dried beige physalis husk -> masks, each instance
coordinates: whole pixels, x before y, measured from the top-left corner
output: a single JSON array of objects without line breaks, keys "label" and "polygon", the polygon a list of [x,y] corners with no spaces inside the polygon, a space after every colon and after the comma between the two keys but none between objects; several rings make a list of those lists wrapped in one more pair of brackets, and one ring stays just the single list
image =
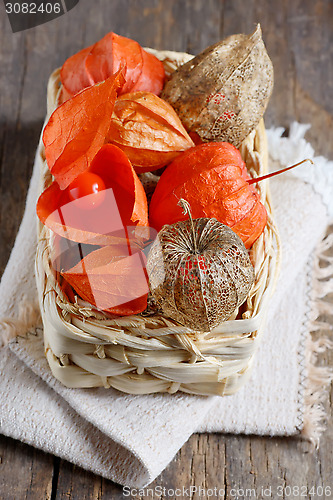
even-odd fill
[{"label": "dried beige physalis husk", "polygon": [[194,330],[208,332],[223,321],[228,319],[232,314],[246,299],[254,281],[254,270],[242,240],[230,228],[211,218],[201,218],[192,220],[191,215],[189,220],[178,222],[174,224],[164,226],[159,233],[150,250],[147,261],[147,269],[151,294],[165,315]]},{"label": "dried beige physalis husk", "polygon": [[148,204],[150,201],[152,196],[155,189],[160,178],[160,176],[155,174],[151,172],[145,172],[143,173],[139,173],[138,176],[144,188],[147,198]]},{"label": "dried beige physalis husk", "polygon": [[254,33],[248,36],[243,34],[233,35],[218,43],[208,48],[174,72],[162,92],[161,97],[172,105],[188,132],[194,132],[198,134],[202,141],[222,141],[231,142],[235,147],[239,147],[242,142],[257,125],[262,117],[267,106],[273,87],[273,67],[262,40],[260,24],[258,24]]}]

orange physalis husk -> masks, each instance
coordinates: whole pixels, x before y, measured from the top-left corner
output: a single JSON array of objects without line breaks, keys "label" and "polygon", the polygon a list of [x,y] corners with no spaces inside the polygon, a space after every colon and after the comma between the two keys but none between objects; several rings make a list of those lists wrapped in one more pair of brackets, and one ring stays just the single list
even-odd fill
[{"label": "orange physalis husk", "polygon": [[83,89],[102,81],[114,74],[123,66],[125,67],[125,81],[119,92],[124,93],[134,90],[146,90],[158,94],[161,92],[165,81],[165,73],[163,65],[154,55],[148,53],[135,41],[111,32],[104,36],[101,40],[72,56],[63,64],[61,71],[61,80],[63,87],[63,99],[71,97]]},{"label": "orange physalis husk", "polygon": [[94,157],[105,142],[105,138],[108,134],[110,126],[110,121],[118,89],[122,84],[124,80],[121,70],[116,75],[109,78],[102,83],[93,86],[81,92],[61,105],[54,111],[45,127],[43,135],[43,142],[45,146],[45,154],[48,166],[50,170],[61,189],[65,189],[76,177],[88,169]]},{"label": "orange physalis husk", "polygon": [[146,92],[132,92],[124,95],[117,99],[114,108],[108,137],[107,141],[116,145],[124,151],[138,173],[155,170],[169,163],[181,153],[194,145],[173,109],[170,105],[152,93]]},{"label": "orange physalis husk", "polygon": [[91,79],[95,83],[102,81],[118,71],[123,65],[125,68],[125,80],[124,85],[120,88],[120,93],[128,92],[139,78],[141,74],[143,65],[141,49],[140,45],[135,41],[118,35],[114,33],[109,33],[95,44],[87,57],[85,65],[86,69]]},{"label": "orange physalis husk", "polygon": [[191,205],[193,219],[204,217],[213,218],[233,229],[241,238],[246,248],[250,248],[263,231],[266,224],[267,214],[265,207],[260,201],[259,195],[253,186],[248,184],[249,176],[244,163],[238,150],[229,143],[219,142],[199,145],[180,155],[168,166],[158,182],[150,204],[150,225],[158,231],[166,224],[172,224],[187,218],[178,204],[179,199],[183,198]]},{"label": "orange physalis husk", "polygon": [[141,313],[147,306],[148,287],[144,255],[140,252],[130,254],[127,246],[107,246],[94,251],[87,255],[76,266],[61,274],[65,279],[75,290],[81,298],[100,309],[116,315],[129,315]]},{"label": "orange physalis husk", "polygon": [[62,82],[63,88],[65,92],[68,97],[72,97],[80,91],[94,84],[95,83],[88,73],[85,69],[85,63],[86,59],[93,47],[93,45],[83,49],[69,58],[64,64],[61,69],[60,76]]},{"label": "orange physalis husk", "polygon": [[108,144],[103,146],[92,161],[89,170],[103,178],[106,188],[106,194],[104,200],[100,205],[89,210],[81,210],[79,203],[70,202],[68,189],[62,191],[56,181],[42,193],[37,203],[37,214],[41,222],[57,234],[73,241],[98,245],[109,245],[118,243],[126,238],[125,229],[130,226],[148,226],[148,214],[146,194],[142,185],[126,155],[116,146]]},{"label": "orange physalis husk", "polygon": [[[125,37],[120,36],[114,33],[110,33],[103,38],[112,38],[113,74],[120,69],[121,65],[125,64],[126,68],[125,78],[126,82],[119,93],[122,94],[133,91],[148,91],[158,95],[162,91],[165,81],[165,74],[164,67],[161,61],[152,54],[148,53],[135,41]],[[97,45],[101,42],[97,42]]]},{"label": "orange physalis husk", "polygon": [[[141,74],[138,80],[132,88],[131,92],[139,91],[143,91],[150,92],[158,96],[161,92],[163,88],[165,81],[165,74],[164,67],[161,61],[151,54],[142,49],[142,53],[143,65]],[[120,92],[124,94],[124,91]]]}]

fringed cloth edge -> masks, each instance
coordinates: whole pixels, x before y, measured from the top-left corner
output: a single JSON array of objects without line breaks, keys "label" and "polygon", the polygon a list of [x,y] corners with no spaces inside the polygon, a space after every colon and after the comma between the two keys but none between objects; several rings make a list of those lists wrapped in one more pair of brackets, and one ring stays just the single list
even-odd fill
[{"label": "fringed cloth edge", "polygon": [[25,298],[19,303],[18,314],[16,318],[5,317],[0,319],[0,348],[8,344],[13,339],[18,336],[25,336],[29,333],[35,332],[36,328],[42,324],[38,301],[32,302]]},{"label": "fringed cloth edge", "polygon": [[[332,226],[331,231],[318,246],[316,250],[312,275],[311,291],[310,333],[306,335],[305,361],[306,377],[304,391],[304,405],[301,428],[300,427],[301,436],[311,442],[314,449],[318,448],[321,434],[325,431],[327,419],[325,408],[329,387],[333,379],[333,369],[328,366],[317,366],[318,357],[328,349],[333,349],[332,333],[333,329],[333,300],[326,300],[329,294],[333,292],[333,237]],[[330,317],[331,323],[327,322]],[[319,337],[316,336],[319,331]]]}]

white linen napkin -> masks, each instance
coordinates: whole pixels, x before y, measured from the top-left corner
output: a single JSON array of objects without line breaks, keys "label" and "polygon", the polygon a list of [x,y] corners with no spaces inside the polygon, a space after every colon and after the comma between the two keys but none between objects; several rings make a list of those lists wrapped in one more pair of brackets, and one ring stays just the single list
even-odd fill
[{"label": "white linen napkin", "polygon": [[[272,195],[283,247],[283,257],[279,282],[271,303],[263,340],[257,353],[250,381],[237,394],[226,397],[199,397],[178,393],[174,395],[160,394],[141,396],[126,395],[112,389],[67,389],[52,377],[44,356],[41,331],[35,329],[36,311],[26,304],[32,304],[36,296],[34,276],[35,230],[35,205],[39,172],[34,171],[28,195],[26,211],[10,258],[0,285],[0,317],[9,317],[0,323],[0,344],[24,327],[33,333],[18,337],[0,351],[0,391],[2,402],[0,406],[0,424],[2,433],[57,455],[118,483],[136,487],[147,485],[162,471],[193,432],[227,432],[266,435],[289,435],[302,434],[317,442],[321,429],[322,409],[317,404],[321,402],[323,385],[331,380],[329,369],[314,367],[317,352],[331,344],[325,340],[311,341],[310,331],[319,312],[320,298],[333,284],[325,279],[331,272],[328,265],[325,272],[318,268],[318,257],[314,256],[315,247],[321,242],[328,224],[333,216],[333,199],[329,195],[333,187],[333,163],[321,157],[315,157],[316,167],[304,166],[296,170],[297,176],[308,176],[305,181],[289,173],[271,180]],[[304,138],[307,126],[292,124],[289,138],[282,138],[283,129],[268,130],[270,158],[289,165],[306,157],[314,158],[314,151]],[[323,252],[331,241],[329,237],[320,247]],[[312,274],[316,263],[316,275]]]}]

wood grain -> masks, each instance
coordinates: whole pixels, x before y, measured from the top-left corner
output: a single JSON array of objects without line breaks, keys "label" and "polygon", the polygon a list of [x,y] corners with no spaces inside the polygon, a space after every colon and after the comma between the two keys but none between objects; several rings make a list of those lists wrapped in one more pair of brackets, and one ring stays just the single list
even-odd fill
[{"label": "wood grain", "polygon": [[30,447],[12,439],[5,438],[1,435],[0,444],[0,498],[4,500],[19,499],[23,498],[31,500],[51,498],[54,458],[34,448]]},{"label": "wood grain", "polygon": [[[0,275],[4,269],[22,217],[33,160],[45,112],[45,88],[50,71],[74,52],[95,41],[111,30],[137,40],[144,46],[197,53],[209,45],[233,33],[253,31],[257,22],[261,23],[264,39],[275,69],[275,86],[265,119],[268,126],[278,125],[287,128],[293,120],[313,124],[307,135],[318,153],[333,159],[333,79],[332,58],[333,36],[333,3],[329,0],[299,0],[274,2],[266,0],[100,0],[81,0],[77,7],[61,18],[31,30],[13,35],[3,8],[0,4],[0,235]],[[211,434],[193,435],[163,473],[149,487],[151,491],[135,498],[176,498],[167,491],[191,487],[221,490],[218,494],[209,497],[229,500],[235,498],[305,498],[295,491],[291,497],[286,489],[281,497],[277,496],[278,487],[294,486],[303,487],[333,486],[332,391],[326,403],[328,418],[327,430],[322,437],[320,449],[310,453],[308,444],[296,438],[269,438]],[[124,497],[120,486],[14,440],[0,436],[0,499],[119,499]],[[320,362],[332,364],[333,355],[327,353]],[[306,493],[308,499],[325,498],[321,495]],[[162,495],[152,491],[157,486],[166,490]],[[192,493],[192,499],[201,498],[198,491]]]}]

